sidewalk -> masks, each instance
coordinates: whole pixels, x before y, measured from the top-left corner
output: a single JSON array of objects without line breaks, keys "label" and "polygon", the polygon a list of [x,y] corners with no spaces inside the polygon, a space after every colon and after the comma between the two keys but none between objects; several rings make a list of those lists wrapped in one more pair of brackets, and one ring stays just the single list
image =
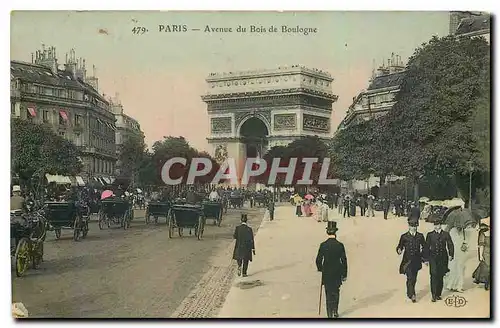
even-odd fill
[{"label": "sidewalk", "polygon": [[[407,229],[406,218],[390,218],[386,222],[382,217],[381,212],[376,212],[376,217],[372,218],[359,217],[348,219],[342,219],[335,209],[330,211],[330,216],[338,222],[338,239],[345,244],[348,261],[348,277],[341,290],[339,313],[342,318],[401,318],[416,317],[439,318],[489,317],[490,309],[489,293],[473,284],[470,277],[477,264],[477,250],[473,241],[470,248],[465,277],[465,290],[463,294],[454,293],[466,298],[467,304],[463,307],[449,307],[442,301],[435,303],[430,302],[428,268],[424,267],[419,273],[416,289],[418,302],[414,304],[405,298],[405,276],[399,274],[400,257],[396,254],[395,249],[400,236]],[[256,255],[250,264],[247,278],[236,277],[218,317],[227,318],[314,318],[325,317],[324,294],[322,300],[321,316],[318,315],[318,303],[320,286],[320,273],[316,271],[315,260],[319,244],[327,238],[325,230],[326,224],[317,222],[312,218],[299,218],[294,215],[294,206],[284,205],[276,208],[274,221],[264,220],[255,238]],[[419,230],[425,234],[432,229],[432,225],[421,222]],[[448,291],[443,291],[443,299],[451,295]]]}]

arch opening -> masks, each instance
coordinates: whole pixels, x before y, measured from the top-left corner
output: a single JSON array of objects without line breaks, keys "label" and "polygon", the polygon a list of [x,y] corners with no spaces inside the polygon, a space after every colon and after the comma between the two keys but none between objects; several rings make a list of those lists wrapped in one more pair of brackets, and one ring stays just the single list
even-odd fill
[{"label": "arch opening", "polygon": [[262,157],[264,155],[263,153],[267,147],[268,143],[267,136],[268,138],[269,133],[268,129],[265,123],[259,118],[255,117],[251,117],[243,123],[240,129],[240,137],[242,142],[245,146],[245,157],[248,158]]}]

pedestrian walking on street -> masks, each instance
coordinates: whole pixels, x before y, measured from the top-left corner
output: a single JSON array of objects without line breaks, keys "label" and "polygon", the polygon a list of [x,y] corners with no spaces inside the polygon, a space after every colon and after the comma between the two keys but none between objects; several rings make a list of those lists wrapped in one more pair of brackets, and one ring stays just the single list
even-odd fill
[{"label": "pedestrian walking on street", "polygon": [[399,242],[396,249],[398,255],[403,254],[402,260],[399,269],[400,274],[406,275],[407,279],[406,284],[407,296],[414,304],[416,301],[415,287],[417,280],[418,271],[422,268],[423,256],[426,247],[424,235],[416,230],[420,222],[411,217],[408,221],[409,228],[407,232],[401,235]]},{"label": "pedestrian walking on street", "polygon": [[365,216],[366,204],[366,199],[364,195],[362,195],[359,199],[360,214],[361,216]]},{"label": "pedestrian walking on street", "polygon": [[390,204],[390,203],[388,199],[384,198],[383,200],[382,198],[382,205],[384,217],[385,221],[386,220],[388,219],[388,215]]},{"label": "pedestrian walking on street", "polygon": [[337,201],[338,207],[338,213],[341,214],[343,213],[344,196],[343,194],[342,194],[338,197]]},{"label": "pedestrian walking on street", "polygon": [[429,232],[426,237],[426,248],[428,255],[428,262],[430,269],[430,279],[432,302],[436,302],[436,300],[441,300],[442,291],[444,282],[443,282],[445,274],[449,272],[448,263],[452,261],[454,257],[454,246],[450,234],[442,229],[442,221],[438,219],[434,223],[434,231]]},{"label": "pedestrian walking on street", "polygon": [[337,240],[336,236],[337,230],[337,223],[334,221],[329,221],[327,225],[326,231],[328,235],[328,239],[320,244],[316,260],[317,271],[322,272],[321,286],[324,286],[326,299],[326,310],[328,318],[339,318],[338,310],[340,295],[340,287],[347,277],[347,259],[345,249],[343,244]]},{"label": "pedestrian walking on street", "polygon": [[349,194],[344,197],[343,208],[343,217],[345,218],[347,213],[347,217],[350,217],[351,215],[351,202]]},{"label": "pedestrian walking on street", "polygon": [[254,236],[252,228],[247,225],[247,214],[241,214],[241,224],[235,228],[235,233],[234,231],[233,237],[236,241],[233,253],[233,259],[237,261],[238,267],[238,277],[243,273],[243,277],[246,277],[249,263],[253,259],[252,255],[255,255],[255,251]]},{"label": "pedestrian walking on street", "polygon": [[271,222],[274,219],[275,205],[273,197],[270,197],[268,200],[267,209],[269,212],[269,218]]},{"label": "pedestrian walking on street", "polygon": [[370,217],[368,216],[374,217],[374,196],[372,195],[368,195],[367,200],[367,208],[366,217]]}]

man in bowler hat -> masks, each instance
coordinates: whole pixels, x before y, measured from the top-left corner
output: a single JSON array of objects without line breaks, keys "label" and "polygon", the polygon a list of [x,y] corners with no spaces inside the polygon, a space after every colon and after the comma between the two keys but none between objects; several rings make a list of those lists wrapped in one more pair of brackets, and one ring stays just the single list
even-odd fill
[{"label": "man in bowler hat", "polygon": [[233,259],[237,261],[238,267],[238,277],[243,273],[243,277],[246,277],[249,263],[249,261],[252,261],[252,254],[255,255],[254,237],[252,228],[247,225],[247,214],[241,214],[241,224],[235,228],[233,236],[236,241],[233,253]]},{"label": "man in bowler hat", "polygon": [[347,277],[347,260],[344,245],[336,239],[337,223],[329,220],[326,231],[328,235],[328,239],[320,244],[316,260],[317,270],[323,273],[321,283],[325,290],[327,314],[328,318],[339,317],[338,311],[340,287]]},{"label": "man in bowler hat", "polygon": [[441,296],[443,288],[443,280],[446,273],[449,272],[448,266],[448,262],[453,260],[454,256],[454,246],[450,234],[442,229],[442,221],[438,219],[434,223],[434,230],[428,233],[426,237],[426,246],[428,262],[430,269],[430,279],[432,302],[436,302],[436,300],[442,300]]},{"label": "man in bowler hat", "polygon": [[418,220],[411,217],[408,219],[409,231],[401,235],[401,236],[398,244],[396,250],[399,256],[404,251],[401,263],[399,269],[399,273],[406,275],[407,279],[406,283],[407,291],[407,296],[414,304],[416,301],[415,287],[417,280],[417,276],[418,272],[422,267],[423,258],[422,255],[425,251],[425,243],[424,234],[417,232]]}]

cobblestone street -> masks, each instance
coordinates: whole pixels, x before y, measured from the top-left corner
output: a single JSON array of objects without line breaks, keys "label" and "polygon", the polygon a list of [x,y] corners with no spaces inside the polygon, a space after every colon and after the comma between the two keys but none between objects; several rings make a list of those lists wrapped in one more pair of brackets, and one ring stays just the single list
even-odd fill
[{"label": "cobblestone street", "polygon": [[[176,234],[173,239],[168,239],[168,230],[163,218],[158,225],[145,225],[142,211],[136,211],[130,230],[115,228],[100,230],[95,221],[91,223],[88,237],[78,242],[72,241],[72,232],[63,230],[61,240],[56,240],[53,232],[49,232],[45,245],[45,258],[40,269],[28,271],[24,277],[16,278],[13,272],[13,302],[23,302],[32,317],[81,318],[125,318],[138,317],[161,318],[175,316],[203,317],[216,312],[232,281],[231,249],[233,228],[239,223],[240,211],[229,209],[220,228],[212,225],[212,220],[208,220],[202,242],[185,232],[183,239]],[[257,230],[264,213],[264,209],[243,209],[249,216],[249,223]],[[196,296],[196,303],[204,303],[203,308],[198,308],[194,315],[193,300],[182,301],[190,294]],[[206,284],[207,279],[213,283]]]}]

